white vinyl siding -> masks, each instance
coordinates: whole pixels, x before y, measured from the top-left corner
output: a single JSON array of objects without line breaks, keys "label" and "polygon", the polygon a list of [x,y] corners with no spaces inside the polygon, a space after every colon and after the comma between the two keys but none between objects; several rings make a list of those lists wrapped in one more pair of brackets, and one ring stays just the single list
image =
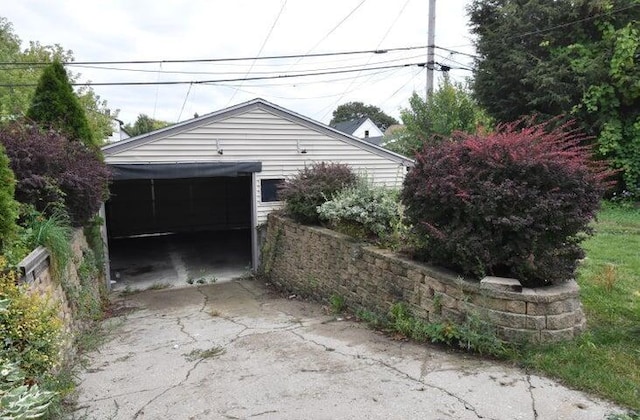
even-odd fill
[{"label": "white vinyl siding", "polygon": [[[403,165],[384,156],[384,152],[367,150],[343,140],[328,135],[259,108],[255,108],[245,113],[217,121],[125,150],[106,155],[105,159],[108,164],[141,163],[210,162],[262,162],[262,171],[256,174],[256,190],[257,224],[265,223],[267,214],[282,204],[277,202],[261,203],[260,180],[265,179],[287,178],[295,174],[306,165],[321,161],[347,163],[358,173],[366,173],[375,184],[399,187],[403,181],[406,169]],[[223,154],[218,154],[218,147],[222,150]],[[303,155],[298,150],[307,150]]]}]

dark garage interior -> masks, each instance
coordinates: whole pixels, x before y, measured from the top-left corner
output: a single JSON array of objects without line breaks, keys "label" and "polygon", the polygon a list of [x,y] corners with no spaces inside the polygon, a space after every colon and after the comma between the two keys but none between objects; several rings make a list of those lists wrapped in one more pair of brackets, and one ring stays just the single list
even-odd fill
[{"label": "dark garage interior", "polygon": [[228,280],[248,273],[251,269],[251,175],[163,179],[127,179],[114,181],[110,187],[111,196],[106,205],[106,220],[109,237],[109,246],[112,286],[113,290],[177,287]]}]

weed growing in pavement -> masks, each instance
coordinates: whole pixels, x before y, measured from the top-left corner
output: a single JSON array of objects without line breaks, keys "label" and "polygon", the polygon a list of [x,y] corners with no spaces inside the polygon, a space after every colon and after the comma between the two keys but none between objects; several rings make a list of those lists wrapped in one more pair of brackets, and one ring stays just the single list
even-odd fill
[{"label": "weed growing in pavement", "polygon": [[496,356],[502,356],[511,352],[510,348],[495,335],[488,325],[482,322],[476,317],[470,316],[463,324],[459,325],[447,322],[437,323],[429,323],[418,319],[411,314],[406,304],[402,303],[397,303],[391,306],[388,315],[381,315],[370,311],[360,310],[356,313],[357,318],[364,321],[372,327],[383,331],[400,334],[405,337],[421,342],[441,343],[455,346],[469,351]]},{"label": "weed growing in pavement", "polygon": [[131,285],[126,285],[124,289],[120,292],[120,296],[122,296],[124,297],[139,293],[141,290],[136,288],[132,288]]},{"label": "weed growing in pavement", "polygon": [[627,413],[621,414],[609,414],[606,418],[606,420],[640,420],[640,412],[636,411],[632,411]]},{"label": "weed growing in pavement", "polygon": [[169,283],[162,283],[158,282],[153,284],[146,289],[148,290],[163,290],[169,288],[170,288],[173,286]]},{"label": "weed growing in pavement", "polygon": [[338,314],[344,311],[346,307],[346,302],[344,297],[340,295],[334,294],[329,298],[329,302],[331,306],[331,310],[334,314]]},{"label": "weed growing in pavement", "polygon": [[214,346],[208,349],[195,349],[190,352],[182,355],[189,361],[192,361],[215,358],[225,353],[227,351],[223,347],[219,346]]}]

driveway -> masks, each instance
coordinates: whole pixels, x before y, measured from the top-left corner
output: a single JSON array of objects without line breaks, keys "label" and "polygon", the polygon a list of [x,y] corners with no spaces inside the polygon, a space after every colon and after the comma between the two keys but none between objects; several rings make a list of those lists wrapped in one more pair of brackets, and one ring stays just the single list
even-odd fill
[{"label": "driveway", "polygon": [[78,407],[72,418],[79,419],[469,419],[604,419],[608,413],[620,411],[613,405],[566,388],[558,383],[500,363],[434,347],[395,340],[369,329],[363,324],[337,318],[317,304],[278,296],[256,280],[236,280],[227,282],[180,289],[150,290],[115,299],[114,304],[118,315],[106,321],[108,340],[99,350],[89,355],[89,364],[80,375]]}]

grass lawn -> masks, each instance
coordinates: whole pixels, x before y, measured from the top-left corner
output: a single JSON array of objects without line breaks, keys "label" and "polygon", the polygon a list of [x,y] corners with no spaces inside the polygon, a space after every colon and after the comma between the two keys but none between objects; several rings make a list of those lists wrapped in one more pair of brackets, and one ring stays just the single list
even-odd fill
[{"label": "grass lawn", "polygon": [[583,243],[588,256],[579,269],[577,279],[581,287],[582,300],[588,323],[587,332],[573,342],[526,349],[516,357],[528,367],[559,379],[574,388],[592,392],[635,410],[640,410],[640,210],[606,205],[600,213],[595,228],[595,235]]}]

